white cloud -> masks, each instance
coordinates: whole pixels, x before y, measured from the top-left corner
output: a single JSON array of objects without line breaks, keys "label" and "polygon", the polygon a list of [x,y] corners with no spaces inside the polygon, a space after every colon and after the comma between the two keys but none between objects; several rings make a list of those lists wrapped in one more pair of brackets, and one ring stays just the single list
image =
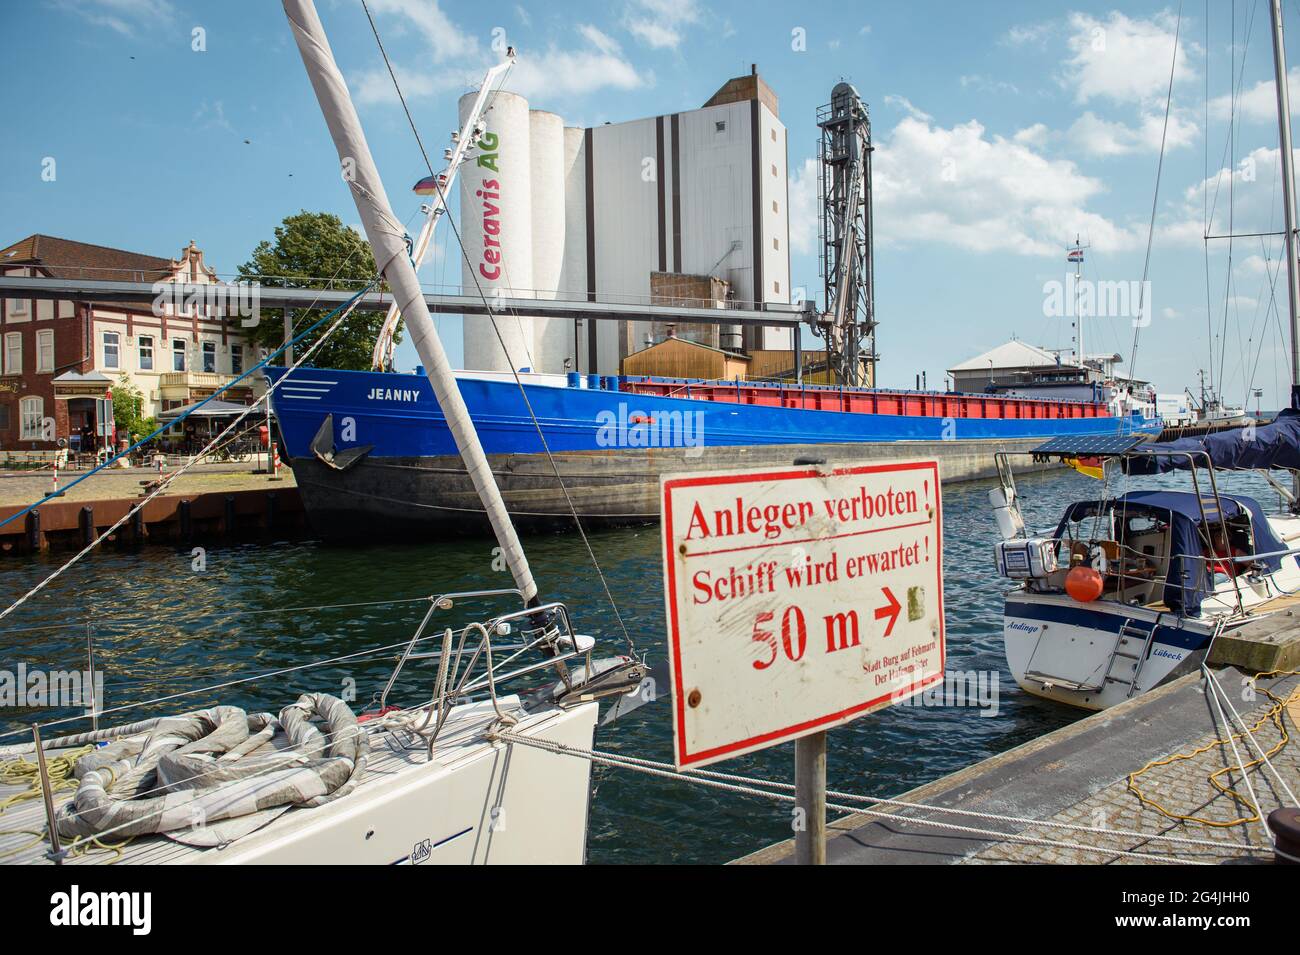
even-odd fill
[{"label": "white cloud", "polygon": [[819,229],[819,213],[817,199],[817,186],[820,173],[818,163],[813,159],[807,159],[791,172],[789,184],[789,240],[792,251],[801,254],[809,254],[814,251]]},{"label": "white cloud", "polygon": [[655,49],[677,49],[683,38],[682,30],[686,26],[698,23],[701,17],[701,11],[695,0],[631,0],[625,15],[625,26],[634,37],[644,44]]},{"label": "white cloud", "polygon": [[1020,89],[1014,84],[1006,81],[998,80],[983,74],[966,74],[959,77],[959,84],[965,89],[973,89],[980,92],[995,94],[1018,94]]},{"label": "white cloud", "polygon": [[885,103],[900,109],[916,120],[928,123],[934,118],[913,105],[910,100],[903,96],[894,94],[887,94],[884,98]]},{"label": "white cloud", "polygon": [[1157,100],[1163,104],[1169,80],[1171,57],[1174,63],[1175,83],[1191,76],[1186,45],[1181,39],[1174,54],[1175,19],[1167,13],[1162,13],[1149,20],[1134,19],[1113,11],[1104,21],[1083,13],[1072,13],[1067,20],[1070,31],[1067,43],[1072,55],[1065,63],[1061,79],[1079,103],[1086,103],[1098,97],[1121,103],[1148,104]]},{"label": "white cloud", "polygon": [[172,22],[175,17],[175,10],[169,0],[55,0],[55,6],[81,17],[92,25],[106,28],[125,36],[135,36],[139,29]]},{"label": "white cloud", "polygon": [[[1280,152],[1278,148],[1259,147],[1251,151],[1230,171],[1224,167],[1186,190],[1183,196],[1185,219],[1194,222],[1198,241],[1203,233],[1204,208],[1208,207],[1214,215],[1210,227],[1213,234],[1225,234],[1228,230],[1229,201],[1231,197],[1233,232],[1238,233],[1275,231],[1281,228],[1282,206],[1278,181],[1280,177]],[[1294,154],[1300,160],[1300,152]]]},{"label": "white cloud", "polygon": [[607,54],[618,54],[621,50],[619,44],[612,38],[591,24],[581,24],[578,29],[581,35],[601,52]]},{"label": "white cloud", "polygon": [[628,21],[627,28],[635,37],[648,46],[656,49],[675,48],[681,43],[681,35],[675,30],[660,23],[646,19],[633,19]]},{"label": "white cloud", "polygon": [[[518,58],[510,73],[505,87],[524,96],[540,95],[550,99],[608,89],[633,89],[650,84],[651,75],[642,76],[625,57],[618,41],[591,24],[579,24],[576,33],[582,42],[576,49],[553,45],[537,50],[518,47]],[[406,98],[413,99],[471,89],[481,78],[484,70],[498,58],[450,23],[435,3],[424,0],[371,0],[372,7],[388,16],[399,16],[429,42],[432,59],[437,65],[432,68],[409,68],[394,64],[394,70]],[[398,100],[386,68],[381,66],[353,74],[348,81],[358,104],[394,103]],[[436,40],[429,33],[440,23],[447,23],[447,33]]]},{"label": "white cloud", "polygon": [[589,49],[567,50],[551,46],[545,52],[521,55],[512,71],[507,85],[512,90],[527,97],[538,95],[557,97],[589,93],[604,89],[635,89],[649,84],[649,77],[641,75],[624,56],[618,43],[594,27],[582,26],[580,32],[590,45]]},{"label": "white cloud", "polygon": [[1004,45],[1015,46],[1035,45],[1043,43],[1051,32],[1051,24],[1043,23],[1041,24],[1028,24],[1013,26],[1002,36],[1001,41]]},{"label": "white cloud", "polygon": [[[1275,83],[1270,79],[1258,83],[1237,95],[1236,114],[1238,119],[1255,122],[1277,124],[1277,114]],[[1210,99],[1209,112],[1211,119],[1228,120],[1233,114],[1230,94],[1224,94]],[[1300,97],[1300,67],[1293,67],[1288,72],[1288,88],[1295,96]],[[1293,100],[1291,108],[1293,116],[1300,112],[1300,100]]]},{"label": "white cloud", "polygon": [[1059,255],[1063,236],[1083,233],[1100,252],[1137,248],[1146,230],[1118,225],[1087,207],[1104,190],[1100,181],[1082,174],[1071,160],[1046,158],[1024,142],[988,135],[980,123],[972,121],[949,128],[937,126],[919,114],[903,119],[885,141],[878,142],[873,167],[876,200],[875,219],[880,240],[891,243],[938,242],[980,252],[1008,252],[1031,255]]},{"label": "white cloud", "polygon": [[1024,128],[1016,132],[1012,138],[1015,142],[1030,148],[1040,149],[1046,145],[1053,133],[1046,125],[1040,122]]},{"label": "white cloud", "polygon": [[1085,111],[1066,131],[1066,139],[1075,150],[1091,157],[1106,157],[1141,152],[1158,152],[1164,134],[1166,151],[1190,145],[1197,138],[1198,126],[1175,111],[1170,112],[1167,134],[1164,129],[1164,115],[1152,113],[1144,115],[1137,126],[1103,119],[1091,111]]},{"label": "white cloud", "polygon": [[[394,70],[404,96],[409,100],[434,95],[440,92],[468,89],[474,82],[475,69],[467,68],[462,71],[452,70],[441,71],[437,73],[414,71],[395,65]],[[391,78],[386,68],[381,67],[353,74],[349,80],[349,86],[357,103],[365,105],[376,104],[396,104],[399,100]]]},{"label": "white cloud", "polygon": [[441,9],[437,0],[369,0],[369,6],[376,15],[397,18],[396,25],[398,30],[413,29],[424,39],[437,62],[476,55],[478,48],[478,38],[459,29]]}]

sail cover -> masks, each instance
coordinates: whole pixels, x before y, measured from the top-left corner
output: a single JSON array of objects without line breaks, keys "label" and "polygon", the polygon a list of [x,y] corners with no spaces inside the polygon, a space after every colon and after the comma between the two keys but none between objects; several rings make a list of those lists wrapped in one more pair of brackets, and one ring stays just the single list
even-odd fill
[{"label": "sail cover", "polygon": [[[1272,423],[1255,427],[1236,428],[1203,436],[1158,443],[1135,449],[1123,462],[1128,474],[1156,474],[1178,469],[1188,469],[1192,463],[1204,468],[1207,459],[1218,470],[1246,470],[1279,468],[1300,470],[1300,411],[1288,408],[1281,411]],[[1193,453],[1190,461],[1187,452]]]}]

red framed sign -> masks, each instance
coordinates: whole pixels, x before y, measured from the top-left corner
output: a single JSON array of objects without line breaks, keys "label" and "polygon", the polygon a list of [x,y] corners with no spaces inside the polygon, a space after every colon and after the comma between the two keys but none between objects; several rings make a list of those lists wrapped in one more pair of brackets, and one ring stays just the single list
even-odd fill
[{"label": "red framed sign", "polygon": [[665,593],[673,696],[675,759],[679,768],[701,766],[836,726],[911,696],[943,678],[945,657],[942,576],[942,529],[939,469],[936,461],[909,460],[852,466],[666,475],[661,479]]}]

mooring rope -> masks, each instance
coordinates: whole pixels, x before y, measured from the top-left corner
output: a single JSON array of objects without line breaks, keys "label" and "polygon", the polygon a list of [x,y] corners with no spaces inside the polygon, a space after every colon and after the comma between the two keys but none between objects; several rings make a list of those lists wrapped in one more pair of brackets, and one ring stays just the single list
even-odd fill
[{"label": "mooring rope", "polygon": [[[784,802],[794,803],[793,785],[743,776],[700,770],[681,772],[670,764],[523,736],[507,730],[498,730],[495,735],[500,739],[602,764],[726,791]],[[1109,829],[909,802],[904,800],[828,791],[829,798],[981,819],[1095,834],[1108,837],[1136,838],[1145,841],[1208,849],[1217,852],[1253,853],[1274,852],[1273,847],[1248,843],[1240,844],[1178,836]],[[1108,848],[1041,838],[876,810],[827,801],[827,807],[844,813],[917,824],[991,839],[1167,863],[1208,865],[1212,863],[1140,852],[1135,849]]]}]

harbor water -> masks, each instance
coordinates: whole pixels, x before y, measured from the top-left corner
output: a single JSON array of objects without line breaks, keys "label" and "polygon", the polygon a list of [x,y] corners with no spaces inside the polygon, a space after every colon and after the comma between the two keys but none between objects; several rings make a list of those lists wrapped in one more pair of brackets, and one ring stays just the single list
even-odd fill
[{"label": "harbor water", "polygon": [[[427,607],[420,597],[510,584],[488,539],[456,539],[437,543],[341,548],[311,542],[214,547],[201,553],[158,547],[97,553],[75,565],[0,624],[0,669],[14,673],[20,664],[50,670],[83,670],[89,629],[110,708],[408,640]],[[1022,694],[1007,673],[1000,638],[1002,597],[1008,582],[994,577],[991,546],[997,532],[987,503],[988,481],[944,488],[944,550],[947,668],[968,691],[964,704],[895,706],[829,733],[828,780],[830,788],[883,796],[895,795],[1050,732],[1087,714]],[[666,779],[596,766],[587,855],[592,863],[724,862],[791,836],[790,807]],[[662,660],[665,632],[659,527],[648,526],[593,534],[591,541],[637,650]],[[358,707],[378,694],[392,669],[394,651],[381,655],[283,675],[267,682],[234,685],[104,717],[105,724],[230,702],[254,710],[277,710],[305,691],[354,692]],[[568,603],[579,631],[595,635],[602,652],[624,652],[623,636],[576,534],[533,536],[524,542],[543,597]],[[672,757],[669,706],[646,705],[597,732],[596,747],[668,762]],[[1099,496],[1100,483],[1067,471],[1020,477],[1018,481],[1029,526],[1049,529],[1069,500]],[[7,560],[0,592],[6,606],[54,570],[67,555]],[[719,770],[792,780],[794,747],[788,745],[729,761]],[[427,699],[435,670],[426,664],[411,667],[393,694],[397,703]],[[69,711],[5,708],[0,730],[12,731]],[[1271,513],[1278,499],[1262,479],[1234,476],[1221,489],[1252,493]],[[1142,481],[1142,485],[1188,486],[1186,476]]]}]

